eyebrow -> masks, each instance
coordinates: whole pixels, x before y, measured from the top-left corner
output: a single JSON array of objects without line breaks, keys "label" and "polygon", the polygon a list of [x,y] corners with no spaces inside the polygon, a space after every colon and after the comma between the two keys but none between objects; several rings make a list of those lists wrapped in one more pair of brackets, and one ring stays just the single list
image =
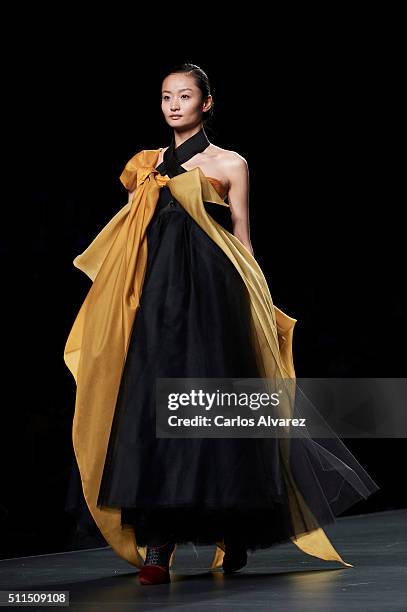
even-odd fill
[{"label": "eyebrow", "polygon": [[[184,88],[177,90],[180,91],[185,91],[187,90],[192,91],[192,89],[190,88]],[[171,93],[171,90],[162,90],[162,93]]]}]

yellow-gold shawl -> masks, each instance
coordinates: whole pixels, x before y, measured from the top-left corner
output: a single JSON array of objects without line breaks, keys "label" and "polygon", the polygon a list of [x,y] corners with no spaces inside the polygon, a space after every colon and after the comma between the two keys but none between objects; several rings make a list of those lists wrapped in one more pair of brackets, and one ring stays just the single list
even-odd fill
[{"label": "yellow-gold shawl", "polygon": [[[146,230],[153,215],[161,187],[166,185],[176,199],[207,234],[224,252],[239,272],[249,292],[256,350],[261,373],[266,378],[283,377],[295,379],[292,349],[293,329],[297,321],[274,306],[266,280],[256,260],[236,237],[221,226],[206,212],[203,201],[228,206],[199,167],[170,178],[159,174],[155,169],[160,149],[139,151],[126,165],[120,179],[128,190],[134,192],[132,200],[121,208],[98,234],[85,251],[76,257],[72,263],[93,281],[73,324],[65,346],[64,359],[76,382],[76,398],[72,432],[74,449],[80,473],[84,497],[91,513],[104,538],[121,557],[139,568],[143,565],[146,549],[137,546],[133,528],[122,528],[120,509],[100,509],[96,505],[122,371],[125,361],[132,326],[139,307],[147,260]],[[282,444],[282,464],[289,497],[291,518],[294,525],[308,525],[305,531],[299,526],[292,541],[304,552],[322,559],[337,561],[347,566],[352,566],[342,559],[316,521],[297,489],[289,469],[287,439]],[[221,567],[225,547],[223,542],[218,542],[211,568]]]}]

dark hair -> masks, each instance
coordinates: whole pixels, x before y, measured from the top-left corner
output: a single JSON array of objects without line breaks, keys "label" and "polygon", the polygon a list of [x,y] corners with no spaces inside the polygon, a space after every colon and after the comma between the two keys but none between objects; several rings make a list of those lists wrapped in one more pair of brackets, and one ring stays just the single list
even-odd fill
[{"label": "dark hair", "polygon": [[[209,95],[213,95],[211,89],[208,77],[202,68],[192,63],[183,63],[177,65],[165,75],[177,73],[191,73],[195,79],[195,83],[201,91],[202,95],[202,100],[206,100]],[[203,113],[203,123],[207,123],[213,117],[214,111],[214,101],[212,97],[211,109]]]}]

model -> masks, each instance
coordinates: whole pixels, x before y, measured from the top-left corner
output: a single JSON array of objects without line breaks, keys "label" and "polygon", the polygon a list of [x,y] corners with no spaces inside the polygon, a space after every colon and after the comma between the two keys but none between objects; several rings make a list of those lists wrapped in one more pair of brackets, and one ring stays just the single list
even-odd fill
[{"label": "model", "polygon": [[[249,230],[249,175],[247,161],[238,153],[223,149],[209,142],[204,126],[214,108],[207,74],[195,64],[185,64],[172,70],[162,81],[162,113],[173,134],[169,146],[137,152],[126,165],[120,178],[128,193],[128,201],[73,263],[93,281],[67,340],[64,358],[77,384],[73,439],[85,500],[103,536],[121,557],[140,568],[139,578],[142,585],[167,582],[177,543],[217,544],[212,566],[232,573],[247,564],[247,552],[290,540],[306,553],[347,565],[327,538],[321,526],[334,521],[334,516],[379,488],[337,437],[325,446],[307,441],[270,438],[157,438],[155,430],[155,383],[157,378],[295,378],[292,351],[293,330],[296,320],[275,307],[265,278],[253,254]],[[229,213],[231,232],[221,220],[220,211]]]}]

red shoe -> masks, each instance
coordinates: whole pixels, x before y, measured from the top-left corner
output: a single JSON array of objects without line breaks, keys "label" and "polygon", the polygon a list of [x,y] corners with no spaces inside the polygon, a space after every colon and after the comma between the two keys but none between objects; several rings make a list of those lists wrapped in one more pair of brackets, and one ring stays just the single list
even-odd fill
[{"label": "red shoe", "polygon": [[148,547],[144,564],[138,575],[140,584],[144,585],[161,584],[170,582],[169,561],[174,548],[174,543],[168,542],[160,546]]}]

